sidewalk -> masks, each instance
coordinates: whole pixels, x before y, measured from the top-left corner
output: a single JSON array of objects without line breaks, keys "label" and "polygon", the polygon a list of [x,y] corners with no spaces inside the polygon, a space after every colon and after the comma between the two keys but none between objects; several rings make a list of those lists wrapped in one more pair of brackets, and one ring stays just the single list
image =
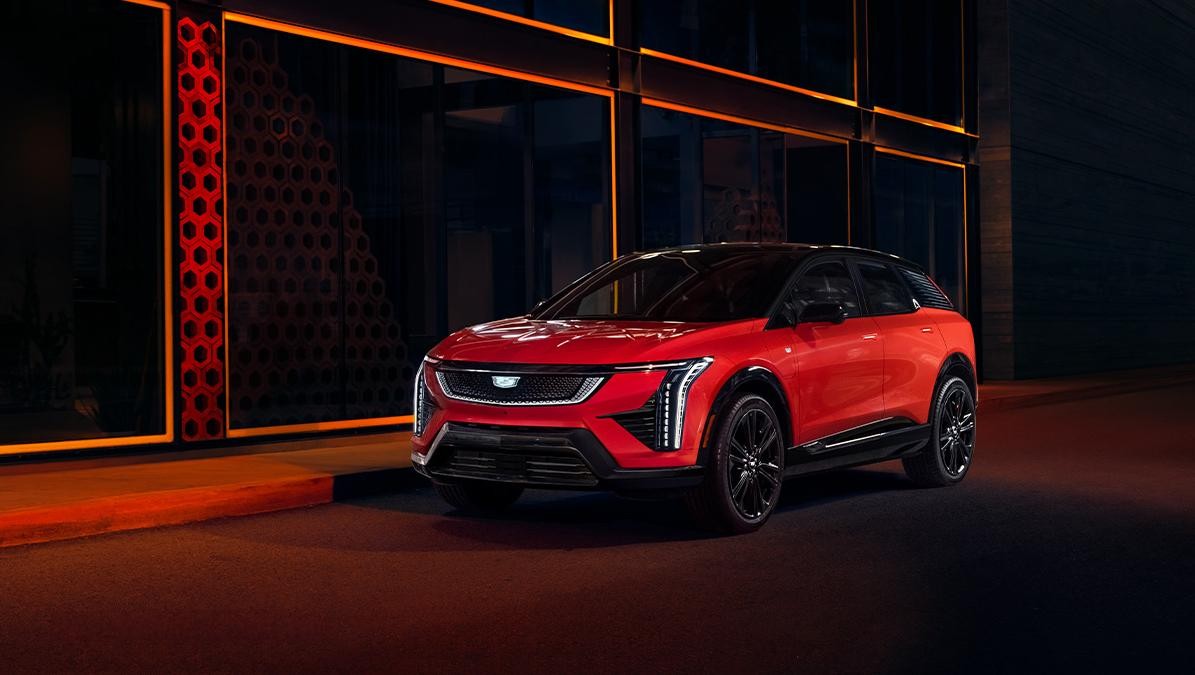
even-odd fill
[{"label": "sidewalk", "polygon": [[1195,364],[1109,372],[1100,374],[1013,381],[993,381],[979,385],[979,411],[988,411],[1023,407],[1091,398],[1180,385],[1195,382]]},{"label": "sidewalk", "polygon": [[[0,466],[0,547],[74,538],[98,534],[310,506],[413,484],[407,432],[387,433],[269,443],[255,446],[94,459],[61,459],[50,457],[40,462]],[[1195,365],[1074,377],[981,384],[980,411],[990,411],[1103,396],[1195,382]]]},{"label": "sidewalk", "polygon": [[275,443],[229,449],[194,451],[83,460],[53,460],[0,467],[0,547],[58,540],[118,531],[168,525],[315,505],[393,488],[409,472],[408,433],[390,433]]}]

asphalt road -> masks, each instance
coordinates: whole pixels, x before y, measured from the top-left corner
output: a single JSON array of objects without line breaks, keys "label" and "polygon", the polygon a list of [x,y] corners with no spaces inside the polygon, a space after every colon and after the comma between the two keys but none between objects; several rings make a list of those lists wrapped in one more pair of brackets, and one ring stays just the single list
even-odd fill
[{"label": "asphalt road", "polygon": [[976,464],[964,485],[942,490],[914,490],[893,464],[787,482],[781,508],[762,532],[737,538],[707,538],[690,529],[677,506],[573,493],[534,493],[504,519],[476,519],[448,514],[431,490],[414,481],[387,495],[310,509],[0,551],[0,667],[5,671],[454,671],[983,672],[1191,672],[1195,646],[1195,385],[1079,402],[981,414]]}]

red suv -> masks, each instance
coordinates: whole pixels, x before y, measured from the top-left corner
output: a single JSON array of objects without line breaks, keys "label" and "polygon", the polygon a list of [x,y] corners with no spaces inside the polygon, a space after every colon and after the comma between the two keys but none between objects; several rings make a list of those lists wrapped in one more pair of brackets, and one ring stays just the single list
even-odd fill
[{"label": "red suv", "polygon": [[462,329],[445,339],[426,356],[417,376],[412,460],[451,505],[464,510],[495,510],[511,505],[526,487],[682,494],[698,520],[714,530],[735,533],[757,529],[777,506],[784,477],[899,458],[910,478],[919,485],[943,486],[961,482],[970,467],[975,439],[976,378],[972,328],[924,271],[899,257],[852,247],[785,244],[714,244],[626,255],[589,273],[523,316]]}]

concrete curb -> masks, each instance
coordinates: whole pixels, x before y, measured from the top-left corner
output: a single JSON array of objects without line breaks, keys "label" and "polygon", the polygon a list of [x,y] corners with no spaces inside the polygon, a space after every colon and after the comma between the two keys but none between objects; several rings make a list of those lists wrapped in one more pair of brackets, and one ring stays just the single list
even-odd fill
[{"label": "concrete curb", "polygon": [[1186,374],[1172,378],[1137,381],[1126,381],[1085,386],[1076,388],[985,397],[982,384],[980,385],[978,409],[987,412],[1090,399],[1178,386],[1195,383],[1195,374]]},{"label": "concrete curb", "polygon": [[329,474],[154,492],[147,492],[0,512],[0,548],[77,538],[108,533],[197,522],[217,518],[257,514],[330,503],[337,500],[377,493],[402,481],[413,472],[405,468],[367,470],[333,475]]}]

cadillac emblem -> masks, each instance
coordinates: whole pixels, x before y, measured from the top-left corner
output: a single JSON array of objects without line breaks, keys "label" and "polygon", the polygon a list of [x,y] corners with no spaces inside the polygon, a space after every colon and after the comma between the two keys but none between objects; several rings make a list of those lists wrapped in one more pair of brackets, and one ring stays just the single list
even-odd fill
[{"label": "cadillac emblem", "polygon": [[492,382],[495,387],[504,389],[508,389],[516,387],[520,379],[520,376],[500,376],[496,375],[492,377]]}]

